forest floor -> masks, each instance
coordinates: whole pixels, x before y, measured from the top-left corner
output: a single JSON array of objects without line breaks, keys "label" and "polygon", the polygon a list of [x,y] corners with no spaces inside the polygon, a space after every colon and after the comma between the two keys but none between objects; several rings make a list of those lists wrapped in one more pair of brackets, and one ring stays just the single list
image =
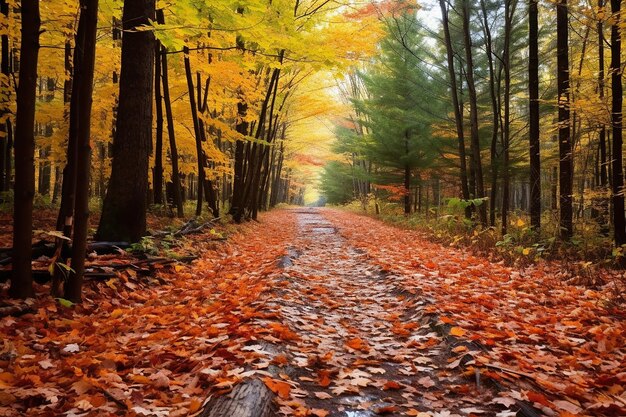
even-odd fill
[{"label": "forest floor", "polygon": [[589,288],[568,283],[557,263],[544,262],[519,270],[430,242],[418,233],[389,226],[371,218],[339,210],[319,209],[275,210],[262,216],[259,223],[244,224],[225,242],[215,242],[202,234],[189,243],[203,256],[190,265],[176,264],[159,269],[154,276],[141,277],[126,269],[106,282],[89,281],[82,304],[67,308],[46,295],[47,285],[38,286],[32,313],[0,319],[0,416],[104,416],[109,415],[180,416],[201,414],[206,398],[223,395],[245,380],[259,379],[276,394],[277,411],[283,415],[330,417],[495,415],[512,417],[520,408],[525,415],[626,415],[626,318],[618,275],[605,287]]}]

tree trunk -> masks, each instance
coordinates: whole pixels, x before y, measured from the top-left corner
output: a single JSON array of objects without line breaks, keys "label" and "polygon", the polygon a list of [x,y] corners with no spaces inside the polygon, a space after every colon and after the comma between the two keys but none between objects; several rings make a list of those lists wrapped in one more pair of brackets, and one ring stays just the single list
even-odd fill
[{"label": "tree trunk", "polygon": [[[244,143],[242,139],[238,139],[235,144],[234,163],[233,194],[232,192],[231,206],[229,214],[231,214],[236,223],[240,222],[243,214],[243,209],[242,205],[243,201],[244,159]],[[247,112],[247,104],[241,100],[238,104],[238,121],[236,127],[236,131],[242,135],[247,135],[248,131],[248,123],[245,119]]]},{"label": "tree trunk", "polygon": [[[478,110],[477,95],[473,76],[474,69],[472,53],[472,44],[469,19],[470,7],[468,0],[463,0],[463,25],[465,52],[467,69],[466,77],[468,86],[468,92],[470,107],[470,119],[471,147],[474,170],[475,174],[476,192],[476,198],[485,198],[483,178],[478,119]],[[486,204],[481,204],[478,208],[480,221],[485,227],[487,224]]]},{"label": "tree trunk", "polygon": [[106,197],[103,202],[102,215],[97,234],[98,240],[137,242],[146,234],[146,222],[149,152],[152,135],[152,103],[154,60],[154,34],[150,31],[133,31],[136,27],[148,24],[155,14],[155,0],[125,0],[123,15],[122,61],[121,68],[119,102],[117,115],[116,132],[113,144],[113,153],[112,170]]},{"label": "tree trunk", "polygon": [[[172,169],[172,174],[171,178],[174,204],[177,209],[177,217],[182,218],[184,217],[183,203],[181,189],[181,183],[179,175],[178,156],[177,145],[176,143],[172,109],[169,88],[168,70],[167,55],[164,47],[160,48],[160,58],[162,62],[162,67],[163,97],[165,106],[168,134],[170,149],[170,154]],[[159,9],[156,13],[157,19],[157,23],[164,24],[164,19],[163,10]]]},{"label": "tree trunk", "polygon": [[[404,214],[408,216],[411,212],[411,195],[410,191],[411,179],[411,168],[408,162],[409,161],[405,161],[404,172]],[[405,133],[404,143],[405,147],[405,155],[408,159],[409,151],[409,134],[408,129]]]},{"label": "tree trunk", "polygon": [[[80,46],[84,42],[85,20],[80,18],[75,39],[79,47],[75,48],[73,57],[70,50],[66,55],[67,60],[65,64],[65,68],[70,78],[64,85],[64,100],[69,100],[69,123],[66,164],[63,170],[63,180],[61,190],[61,202],[57,219],[57,230],[61,232],[66,239],[56,238],[56,250],[54,260],[55,264],[51,287],[51,294],[55,297],[62,297],[61,288],[68,271],[62,266],[66,261],[63,254],[65,246],[72,235],[75,220],[74,215],[77,177],[76,172],[76,167],[78,156],[78,124],[79,120],[78,113],[80,111],[79,94],[74,94],[74,86],[78,85],[83,72],[82,66],[84,49]],[[69,60],[71,56],[73,60],[73,66]]]},{"label": "tree trunk", "polygon": [[[445,0],[439,0],[442,14],[442,19],[446,48],[451,97],[454,110],[455,122],[458,140],[458,145],[460,164],[460,171],[461,191],[464,200],[470,200],[470,195],[468,185],[467,167],[463,123],[463,118],[460,109],[458,95],[458,88],[456,82],[456,74],[454,68],[454,51],[452,45],[449,27],[448,12]],[[469,206],[465,212],[467,218],[471,218],[471,210]]]},{"label": "tree trunk", "polygon": [[203,160],[203,151],[202,147],[201,134],[198,117],[198,112],[196,104],[194,87],[191,70],[189,56],[189,51],[188,47],[184,47],[184,63],[190,103],[195,136],[197,158],[198,176],[198,187],[196,211],[196,216],[200,216],[202,212],[203,194],[203,187],[205,176]]},{"label": "tree trunk", "polygon": [[[5,122],[0,123],[0,192],[8,191],[10,188],[10,180],[11,172],[7,168],[7,161],[11,156],[11,149],[8,145],[9,125],[8,117]],[[0,87],[4,91],[10,91],[9,81],[10,77],[9,52],[9,37],[6,33],[1,35],[0,40],[1,47],[0,66],[0,72],[3,78],[3,82]],[[0,104],[0,119],[6,117],[9,112],[10,101],[10,97],[5,97]],[[0,0],[0,12],[8,22],[9,8],[7,0]]]},{"label": "tree trunk", "polygon": [[14,201],[13,258],[11,286],[9,292],[12,297],[25,298],[32,296],[33,292],[32,283],[31,247],[32,243],[32,218],[35,181],[34,174],[34,152],[35,148],[34,131],[37,78],[37,68],[39,48],[40,21],[39,0],[21,0],[21,16],[22,20],[19,83],[16,100],[17,104],[15,142],[15,178]]},{"label": "tree trunk", "polygon": [[490,206],[489,215],[489,222],[490,226],[495,226],[496,214],[496,203],[497,189],[498,169],[497,152],[498,132],[500,112],[499,100],[497,98],[496,81],[499,85],[500,80],[496,78],[496,76],[493,58],[494,53],[491,32],[488,20],[487,10],[485,0],[481,0],[481,7],[483,15],[483,22],[489,70],[489,87],[492,111],[492,124],[493,124],[490,150],[491,166],[491,188],[489,206]]},{"label": "tree trunk", "polygon": [[613,23],[611,29],[611,62],[610,66],[612,90],[612,111],[611,115],[612,129],[612,155],[614,156],[612,161],[613,173],[612,189],[613,211],[614,234],[615,244],[617,247],[626,244],[626,220],[624,211],[625,207],[623,186],[624,186],[623,170],[622,141],[622,104],[623,100],[622,91],[621,48],[621,0],[611,0],[611,9],[613,16]]},{"label": "tree trunk", "polygon": [[572,200],[573,178],[573,162],[570,132],[570,114],[569,83],[568,15],[567,0],[559,0],[557,7],[557,85],[559,101],[559,110],[558,114],[559,126],[559,189],[560,217],[560,235],[565,240],[569,240],[573,234],[573,211]]},{"label": "tree trunk", "polygon": [[72,94],[78,95],[79,110],[77,114],[78,120],[76,175],[76,195],[74,211],[75,219],[74,236],[72,242],[72,267],[65,288],[65,298],[74,302],[81,302],[82,285],[86,258],[89,211],[89,183],[91,160],[90,131],[95,56],[98,6],[98,0],[81,0],[81,23],[84,27],[84,36],[81,43],[77,38],[76,49],[82,48],[81,74]]},{"label": "tree trunk", "polygon": [[529,132],[530,166],[530,207],[531,227],[536,230],[539,230],[541,225],[541,187],[540,164],[540,125],[539,102],[539,83],[538,34],[538,0],[529,0],[529,60],[528,64],[529,78]]},{"label": "tree trunk", "polygon": [[503,176],[502,223],[502,235],[507,234],[508,222],[510,178],[510,108],[511,86],[510,49],[512,25],[517,3],[517,0],[505,0],[505,15],[503,65],[504,69],[504,117],[503,136],[504,140],[503,147]]},{"label": "tree trunk", "polygon": [[155,108],[156,114],[156,126],[155,149],[155,154],[153,172],[153,191],[155,204],[163,204],[163,116],[163,98],[161,92],[161,70],[162,66],[159,58],[161,49],[161,44],[159,40],[155,40],[155,66],[154,87],[156,104]]}]

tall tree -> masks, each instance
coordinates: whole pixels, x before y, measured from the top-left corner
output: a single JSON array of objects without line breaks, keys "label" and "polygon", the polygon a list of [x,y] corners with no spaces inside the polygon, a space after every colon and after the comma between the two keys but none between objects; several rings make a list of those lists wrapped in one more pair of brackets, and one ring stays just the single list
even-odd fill
[{"label": "tall tree", "polygon": [[560,236],[567,241],[573,234],[573,159],[570,132],[569,64],[568,25],[568,9],[567,0],[560,0],[557,4],[557,70],[558,114],[559,166],[559,194],[560,216]]},{"label": "tall tree", "polygon": [[77,38],[75,49],[81,48],[82,61],[80,65],[80,75],[76,78],[77,82],[74,86],[72,94],[78,96],[79,111],[74,115],[78,118],[76,172],[76,194],[74,211],[75,215],[75,224],[72,245],[72,266],[64,289],[66,299],[76,302],[81,301],[81,295],[87,245],[89,210],[89,182],[91,159],[90,132],[93,85],[98,14],[98,0],[80,0],[81,9],[79,26],[83,24],[82,39]]},{"label": "tall tree", "polygon": [[[463,0],[462,5],[463,34],[465,50],[466,66],[466,77],[470,108],[470,120],[471,150],[475,175],[476,198],[485,198],[482,166],[478,116],[478,101],[476,87],[474,79],[474,69],[472,47],[472,42],[470,28],[470,2],[467,0]],[[486,204],[481,204],[478,208],[479,217],[480,221],[483,225],[487,225],[487,221]]]},{"label": "tall tree", "polygon": [[37,68],[39,49],[40,21],[39,0],[22,0],[21,5],[22,26],[21,31],[21,59],[19,73],[19,83],[17,91],[17,107],[15,141],[15,186],[14,191],[13,258],[12,275],[10,293],[12,297],[25,298],[31,296],[33,292],[32,285],[32,271],[31,258],[33,201],[35,190],[34,160],[35,142],[34,138],[37,77]]},{"label": "tall tree", "polygon": [[612,94],[611,120],[612,126],[612,174],[613,178],[612,185],[614,236],[616,246],[620,246],[626,244],[626,221],[625,214],[623,164],[622,147],[622,110],[623,96],[621,58],[621,30],[623,26],[621,16],[621,0],[611,0],[611,9],[613,17],[611,28],[611,61],[610,65]]},{"label": "tall tree", "polygon": [[[10,97],[7,93],[11,91],[10,86],[10,50],[8,33],[2,33],[0,40],[1,47],[0,56],[0,88],[3,93],[3,98],[0,104],[0,192],[9,190],[11,173],[10,165],[11,151],[11,129],[9,117],[10,111],[9,107],[10,101]],[[7,21],[9,16],[9,6],[7,0],[0,0],[0,12]]]},{"label": "tall tree", "polygon": [[529,121],[530,177],[530,205],[531,227],[537,231],[541,225],[541,186],[540,163],[540,125],[539,102],[539,69],[538,46],[538,0],[529,0],[528,7],[528,17],[529,31],[528,35],[529,43],[528,77],[529,99]]},{"label": "tall tree", "polygon": [[[455,125],[457,134],[460,165],[460,179],[462,196],[464,200],[470,200],[470,195],[468,181],[465,142],[463,124],[463,118],[459,104],[458,91],[454,61],[454,57],[455,53],[453,49],[449,25],[448,10],[445,0],[439,0],[442,16],[442,22],[444,34],[444,38],[446,49],[447,65],[450,87],[450,93],[454,110]],[[465,210],[466,218],[471,216],[470,206]]]},{"label": "tall tree", "polygon": [[151,31],[135,30],[140,26],[149,24],[155,14],[155,0],[125,0],[123,14],[123,30],[119,101],[113,149],[112,169],[107,192],[103,205],[97,236],[101,240],[136,242],[146,233],[146,219],[148,180],[148,167],[152,125],[152,103],[154,60],[154,36]]}]

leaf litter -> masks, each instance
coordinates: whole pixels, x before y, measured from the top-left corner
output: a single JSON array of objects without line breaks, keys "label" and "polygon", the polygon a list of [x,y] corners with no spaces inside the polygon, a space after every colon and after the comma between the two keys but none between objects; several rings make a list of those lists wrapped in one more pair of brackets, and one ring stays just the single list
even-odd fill
[{"label": "leaf litter", "polygon": [[[285,415],[330,417],[495,415],[503,417],[515,415],[521,400],[551,416],[626,414],[624,335],[626,331],[623,309],[609,302],[609,291],[565,284],[557,264],[541,263],[520,271],[429,242],[416,232],[398,229],[363,216],[337,210],[276,210],[263,216],[260,223],[243,225],[226,243],[220,245],[197,238],[193,244],[202,257],[191,266],[179,265],[158,270],[155,277],[140,277],[126,270],[105,283],[89,282],[83,304],[65,308],[45,294],[47,287],[40,287],[31,314],[0,319],[0,416],[182,416],[199,414],[207,397],[224,394],[247,378],[258,378],[277,394],[278,410]],[[277,356],[265,349],[265,342],[286,350]],[[277,375],[267,372],[269,365],[285,370]],[[300,255],[287,263],[277,261],[295,253]]]}]

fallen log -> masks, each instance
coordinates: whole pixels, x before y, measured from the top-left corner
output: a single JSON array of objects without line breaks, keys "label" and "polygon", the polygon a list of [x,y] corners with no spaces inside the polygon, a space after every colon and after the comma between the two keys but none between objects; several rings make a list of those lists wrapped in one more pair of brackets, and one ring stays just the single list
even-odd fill
[{"label": "fallen log", "polygon": [[273,403],[274,393],[260,380],[254,378],[243,383],[239,384],[228,394],[220,397],[209,403],[200,416],[203,417],[267,417],[273,414]]},{"label": "fallen log", "polygon": [[[41,284],[45,284],[51,280],[51,276],[49,270],[33,270],[32,273],[33,279],[36,283]],[[99,271],[86,271],[83,276],[88,279],[102,279],[111,278],[117,276],[117,274],[113,272]],[[0,270],[0,283],[4,282],[10,279],[12,274],[12,270]]]},{"label": "fallen log", "polygon": [[[115,254],[126,248],[130,247],[130,243],[126,242],[93,242],[87,245],[87,252],[90,253],[94,252],[99,255],[110,254]],[[56,247],[55,243],[46,241],[39,241],[32,246],[32,259],[36,259],[42,256],[52,257],[55,253]],[[0,258],[0,266],[10,264],[12,261],[12,256],[13,248],[1,248],[0,253],[3,255]],[[62,254],[64,258],[70,257],[72,249],[71,245],[65,245]]]},{"label": "fallen log", "polygon": [[18,304],[16,305],[12,305],[4,306],[0,307],[0,317],[11,316],[17,316],[25,314],[34,312],[35,311],[30,304]]},{"label": "fallen log", "polygon": [[[208,402],[199,417],[271,417],[277,414],[273,402],[275,395],[267,386],[264,382],[256,378],[253,379],[248,379],[235,386],[231,392],[225,395],[213,398]],[[266,370],[278,379],[280,373],[284,373],[292,376],[295,370],[291,367],[282,368],[271,364]],[[279,350],[276,346],[265,342],[262,345],[264,351],[268,352],[274,357],[284,353]]]}]

